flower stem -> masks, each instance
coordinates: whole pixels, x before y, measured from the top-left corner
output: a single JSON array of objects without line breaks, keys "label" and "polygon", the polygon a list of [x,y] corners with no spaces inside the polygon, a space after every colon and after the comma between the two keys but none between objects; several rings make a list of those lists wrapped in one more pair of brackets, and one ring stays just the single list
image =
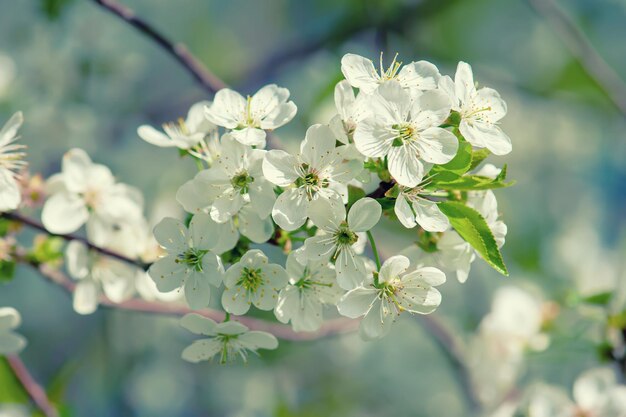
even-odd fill
[{"label": "flower stem", "polygon": [[9,355],[6,358],[8,364],[16,378],[22,386],[32,401],[46,417],[58,417],[59,415],[57,411],[48,398],[46,393],[42,386],[37,383],[28,370],[20,358],[16,355]]},{"label": "flower stem", "polygon": [[223,321],[223,322],[227,322],[230,321],[230,315],[231,317],[230,313],[226,312],[225,317]]},{"label": "flower stem", "polygon": [[377,267],[377,271],[380,271],[381,265],[379,256],[375,241],[371,232],[369,229],[366,233],[374,255],[375,261]]}]

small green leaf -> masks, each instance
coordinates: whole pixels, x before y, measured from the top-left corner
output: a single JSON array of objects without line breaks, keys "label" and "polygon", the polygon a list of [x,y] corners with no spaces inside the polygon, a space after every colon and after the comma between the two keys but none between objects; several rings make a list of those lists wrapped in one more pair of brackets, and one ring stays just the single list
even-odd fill
[{"label": "small green leaf", "polygon": [[508,276],[508,272],[492,232],[482,215],[472,208],[463,204],[458,202],[447,201],[439,203],[439,208],[448,218],[452,226],[459,234],[466,241],[481,255],[486,262],[503,275]]},{"label": "small green leaf", "polygon": [[478,150],[474,150],[472,153],[472,159],[469,171],[473,170],[485,160],[491,153],[488,149],[480,149]]},{"label": "small green leaf", "polygon": [[355,202],[365,197],[366,195],[363,189],[360,188],[352,185],[348,185],[348,208],[352,206]]},{"label": "small green leaf", "polygon": [[16,265],[17,264],[13,261],[0,261],[0,283],[4,282],[8,282],[12,280],[14,277]]},{"label": "small green leaf", "polygon": [[29,398],[28,395],[22,386],[16,378],[9,364],[5,358],[0,357],[0,404],[5,403],[23,404],[28,402]]},{"label": "small green leaf", "polygon": [[475,175],[466,175],[453,181],[443,182],[437,182],[436,187],[440,189],[447,190],[475,191],[510,187],[515,184],[515,181],[505,182],[498,180],[499,176],[495,179],[487,177]]},{"label": "small green leaf", "polygon": [[604,306],[608,304],[612,297],[613,293],[611,292],[604,292],[596,294],[595,294],[591,296],[585,297],[580,300],[583,302],[589,304]]},{"label": "small green leaf", "polygon": [[458,151],[455,157],[448,163],[441,165],[436,165],[431,169],[430,174],[433,178],[433,183],[454,181],[467,172],[470,168],[472,157],[472,148],[470,144],[466,142],[460,142]]}]

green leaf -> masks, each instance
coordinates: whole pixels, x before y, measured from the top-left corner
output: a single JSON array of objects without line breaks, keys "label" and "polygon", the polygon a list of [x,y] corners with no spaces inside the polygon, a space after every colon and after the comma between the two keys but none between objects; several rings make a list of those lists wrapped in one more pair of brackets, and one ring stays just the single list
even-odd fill
[{"label": "green leaf", "polygon": [[472,151],[472,159],[471,164],[469,170],[470,171],[474,169],[484,161],[491,153],[488,149],[478,149],[480,150],[476,150]]},{"label": "green leaf", "polygon": [[433,178],[433,183],[454,181],[467,172],[470,168],[472,160],[472,148],[470,144],[466,142],[460,142],[458,151],[455,157],[448,163],[441,165],[436,165],[431,169],[430,174]]},{"label": "green leaf", "polygon": [[0,357],[0,404],[5,403],[14,403],[21,404],[26,403],[30,400],[28,395],[20,383],[16,378],[8,362],[4,357]]},{"label": "green leaf", "polygon": [[448,218],[452,226],[459,234],[466,241],[481,255],[486,262],[503,275],[508,276],[508,272],[492,232],[486,222],[482,215],[472,208],[463,204],[458,202],[447,201],[439,203],[439,208]]},{"label": "green leaf", "polygon": [[49,20],[55,20],[59,18],[66,7],[70,5],[74,0],[41,0],[41,8]]},{"label": "green leaf", "polygon": [[585,297],[580,300],[583,302],[589,304],[604,306],[608,304],[612,297],[613,293],[611,292],[604,292],[596,294],[595,294],[591,296]]},{"label": "green leaf", "polygon": [[366,195],[363,189],[360,188],[352,185],[348,185],[348,208],[350,208],[354,203],[360,199],[364,198]]},{"label": "green leaf", "polygon": [[12,280],[14,277],[16,265],[17,264],[13,261],[0,261],[0,283],[4,282],[8,282]]},{"label": "green leaf", "polygon": [[435,183],[437,188],[445,190],[457,190],[468,191],[483,190],[503,188],[509,187],[515,184],[515,181],[505,182],[498,179],[500,175],[495,179],[476,175],[466,175],[453,181]]}]

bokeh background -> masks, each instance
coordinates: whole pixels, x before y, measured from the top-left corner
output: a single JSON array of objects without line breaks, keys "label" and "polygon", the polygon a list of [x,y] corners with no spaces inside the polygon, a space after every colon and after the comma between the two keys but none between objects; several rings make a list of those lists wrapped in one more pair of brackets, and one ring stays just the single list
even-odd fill
[{"label": "bokeh background", "polygon": [[[380,49],[405,61],[429,59],[445,74],[453,74],[459,59],[472,64],[477,82],[498,89],[508,103],[509,111],[502,125],[513,140],[514,152],[491,162],[509,165],[509,175],[518,185],[496,192],[509,231],[503,252],[511,274],[507,279],[477,260],[466,285],[451,279],[442,287],[443,304],[435,314],[462,340],[468,340],[489,308],[492,294],[499,286],[514,284],[565,306],[553,329],[550,349],[529,355],[518,385],[539,379],[568,388],[578,372],[598,363],[598,314],[571,309],[572,293],[595,283],[623,283],[626,211],[626,89],[618,74],[626,74],[626,0],[561,0],[555,10],[549,0],[409,0],[399,1],[277,0],[255,1],[231,0],[125,0],[125,4],[173,40],[184,42],[201,61],[228,84],[247,94],[272,81],[289,89],[300,111],[293,122],[277,132],[284,145],[294,150],[309,124],[328,121],[333,112],[332,89],[341,76],[340,57],[348,51],[377,58]],[[37,378],[53,389],[68,415],[111,416],[468,416],[455,367],[416,319],[404,317],[385,340],[368,344],[351,335],[298,343],[283,342],[280,348],[244,365],[185,364],[179,353],[192,339],[174,319],[101,309],[91,317],[74,314],[68,296],[24,267],[13,282],[0,286],[0,305],[16,306],[23,316],[22,332],[30,342],[22,357]],[[178,186],[193,175],[195,167],[170,151],[150,146],[135,135],[137,126],[147,123],[157,125],[184,115],[192,103],[209,97],[175,61],[145,37],[89,0],[0,0],[0,123],[18,109],[24,112],[23,142],[28,145],[31,169],[49,175],[59,170],[62,154],[71,147],[82,147],[98,162],[108,164],[120,180],[144,190],[149,217],[176,210],[174,195]],[[391,237],[394,230],[382,230],[384,252],[391,253],[411,237]]]}]

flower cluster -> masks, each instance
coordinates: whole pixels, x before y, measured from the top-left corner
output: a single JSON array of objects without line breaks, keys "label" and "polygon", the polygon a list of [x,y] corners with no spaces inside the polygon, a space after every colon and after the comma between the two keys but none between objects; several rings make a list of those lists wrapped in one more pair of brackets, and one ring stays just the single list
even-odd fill
[{"label": "flower cluster", "polygon": [[[403,65],[395,58],[386,69],[381,55],[379,70],[365,57],[347,53],[340,62],[345,78],[335,86],[335,116],[325,124],[314,124],[305,131],[298,150],[265,149],[272,132],[290,122],[298,112],[287,89],[269,84],[247,98],[228,88],[218,91],[213,100],[194,103],[185,119],[162,125],[162,131],[143,124],[137,134],[148,143],[163,148],[176,148],[179,155],[194,160],[199,172],[179,187],[175,199],[188,214],[185,220],[163,217],[150,234],[141,192],[117,180],[106,166],[93,162],[84,150],[74,148],[64,155],[61,171],[46,181],[42,223],[53,234],[71,234],[86,226],[86,240],[74,240],[66,248],[66,270],[75,281],[74,309],[81,314],[93,313],[101,301],[123,303],[137,294],[152,300],[175,300],[181,294],[192,311],[219,304],[227,316],[220,324],[194,315],[184,317],[183,326],[195,333],[210,337],[187,348],[182,357],[194,362],[221,354],[221,361],[259,349],[277,347],[273,336],[260,332],[251,332],[235,318],[258,310],[272,311],[279,322],[290,324],[295,332],[320,330],[327,315],[337,314],[360,321],[360,334],[366,341],[383,337],[401,313],[430,314],[441,304],[442,296],[437,287],[446,282],[446,273],[455,273],[461,282],[466,281],[472,261],[480,257],[501,273],[508,274],[500,253],[507,230],[500,218],[493,189],[507,187],[506,169],[482,163],[490,154],[503,155],[511,151],[511,141],[497,124],[506,112],[506,105],[495,90],[476,87],[469,64],[459,63],[454,79],[441,75],[436,66],[424,60]],[[13,143],[22,118],[18,113],[0,133],[0,172],[6,181],[15,181],[15,170],[20,166],[22,154]],[[394,222],[410,231],[406,250],[381,262],[375,236]],[[11,187],[3,187],[0,200],[9,210],[17,207]],[[266,250],[268,245],[279,246],[284,255]]]}]

